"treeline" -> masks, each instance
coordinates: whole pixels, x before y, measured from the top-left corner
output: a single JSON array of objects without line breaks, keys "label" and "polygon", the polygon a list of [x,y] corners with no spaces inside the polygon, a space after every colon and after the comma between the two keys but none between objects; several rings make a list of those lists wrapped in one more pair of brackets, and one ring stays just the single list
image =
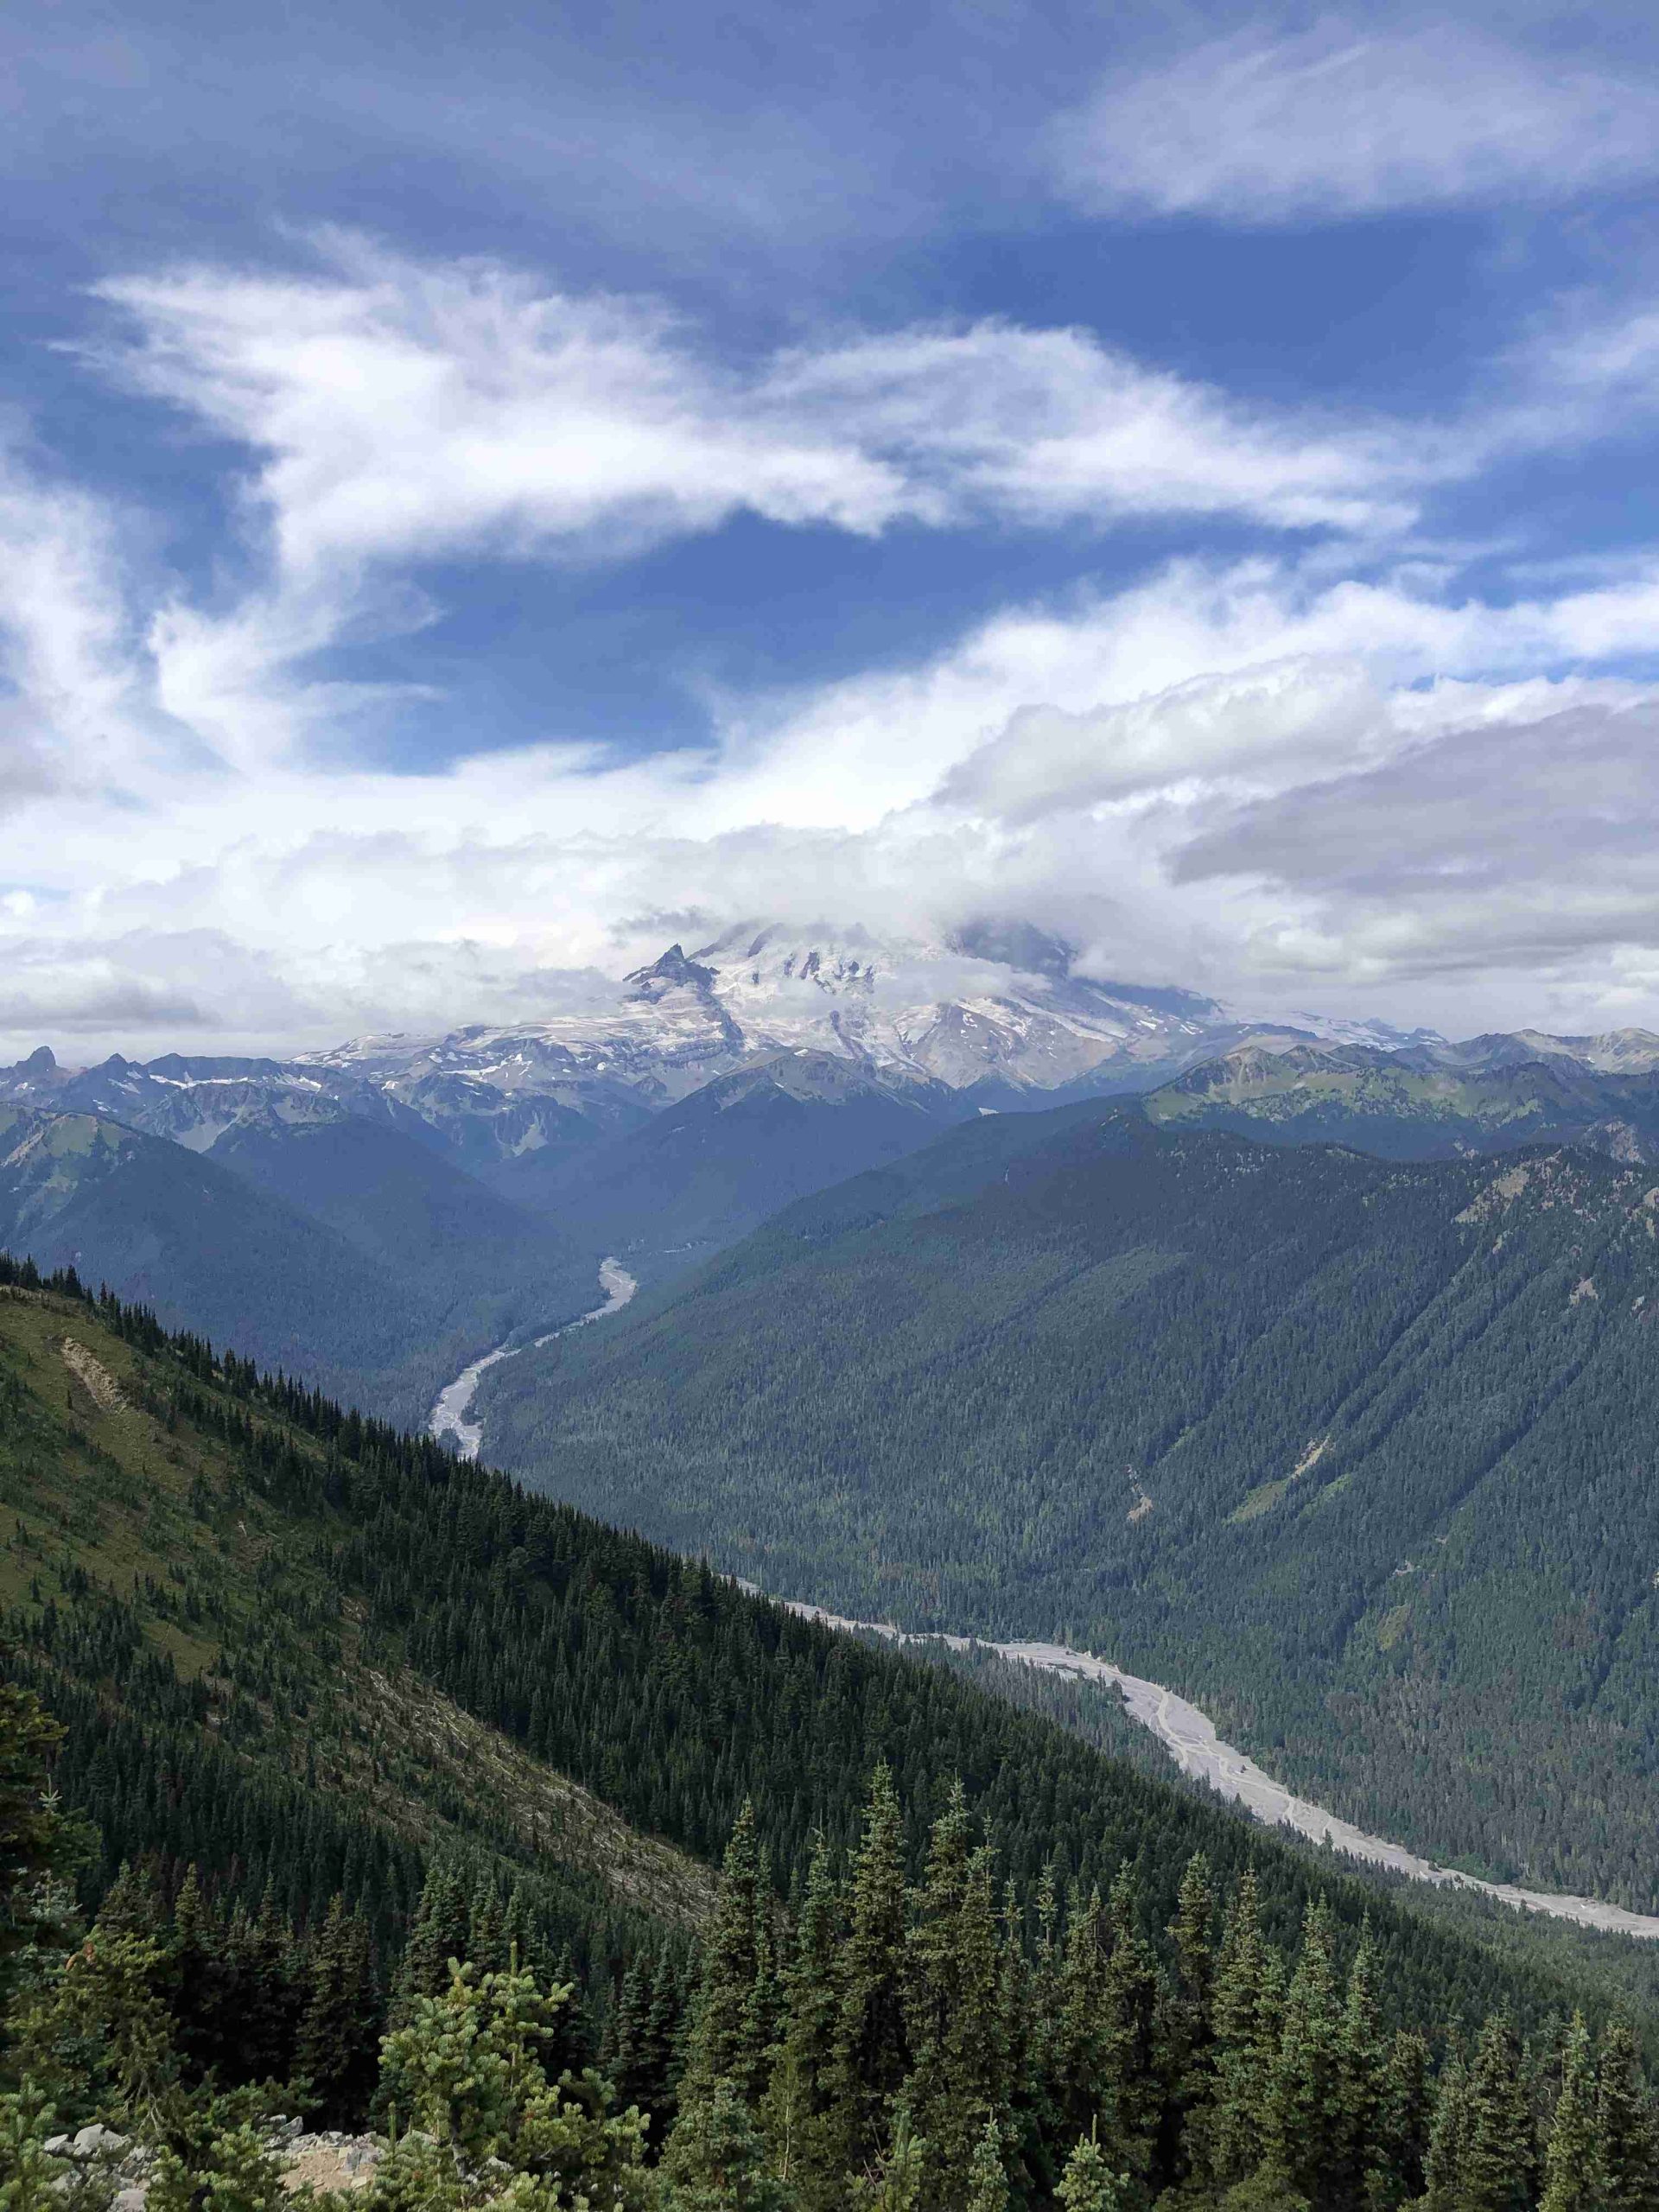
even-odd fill
[{"label": "treeline", "polygon": [[1187,1860],[1166,1923],[1128,1866],[1104,1890],[1043,1872],[1025,1900],[956,1786],[909,1872],[906,1816],[887,1769],[877,1768],[851,1852],[819,1839],[802,1880],[780,1897],[752,1807],[740,1811],[695,1985],[683,1949],[636,1961],[600,2037],[569,1980],[540,1948],[524,1896],[441,1866],[428,1878],[398,1966],[385,1974],[365,1922],[337,1896],[307,1929],[289,1927],[274,1908],[214,1910],[190,1870],[168,1905],[143,1872],[124,1869],[89,1928],[77,1929],[54,1886],[76,1847],[71,1824],[28,1787],[55,1732],[26,1694],[0,1694],[0,2071],[1,2135],[16,2206],[99,2202],[54,2145],[93,2117],[138,2140],[155,2203],[279,2212],[283,2162],[266,2116],[305,2107],[314,2124],[380,2132],[365,2188],[325,2200],[329,2212],[463,2212],[491,2203],[535,2212],[595,2202],[621,2212],[1619,2212],[1659,2202],[1659,2137],[1630,2020],[1617,2013],[1593,2036],[1581,2015],[1524,2038],[1507,2006],[1478,2022],[1442,2015],[1391,2027],[1369,1924],[1345,1958],[1328,1900],[1314,1895],[1288,1945],[1272,1941],[1255,1871],[1219,1884],[1203,1853]]}]

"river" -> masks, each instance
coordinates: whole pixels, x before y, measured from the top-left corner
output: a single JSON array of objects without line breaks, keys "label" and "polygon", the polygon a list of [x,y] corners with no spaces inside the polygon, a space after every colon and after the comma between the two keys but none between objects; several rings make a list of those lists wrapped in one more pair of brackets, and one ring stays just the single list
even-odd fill
[{"label": "river", "polygon": [[560,1336],[613,1314],[631,1301],[639,1286],[634,1277],[613,1256],[601,1261],[598,1272],[599,1286],[605,1294],[604,1302],[578,1319],[522,1345],[505,1341],[467,1366],[436,1397],[425,1426],[433,1438],[453,1437],[459,1457],[476,1459],[482,1443],[482,1424],[468,1419],[480,1380],[489,1367],[524,1351],[543,1346]]},{"label": "river", "polygon": [[[1427,1860],[1398,1845],[1368,1834],[1277,1783],[1243,1753],[1219,1739],[1213,1724],[1201,1710],[1163,1686],[1128,1674],[1108,1661],[1058,1643],[1014,1642],[982,1644],[1010,1661],[1117,1688],[1131,1716],[1157,1735],[1182,1772],[1207,1783],[1224,1798],[1241,1804],[1263,1824],[1288,1827],[1316,1844],[1326,1843],[1352,1858],[1436,1886],[1471,1890],[1517,1909],[1535,1911],[1589,1928],[1649,1940],[1659,1939],[1659,1916],[1643,1915],[1592,1898],[1487,1881]],[[788,1601],[790,1610],[834,1628],[874,1632],[906,1643],[943,1643],[957,1649],[967,1649],[973,1639],[952,1636],[931,1637],[844,1618],[812,1605]]]}]

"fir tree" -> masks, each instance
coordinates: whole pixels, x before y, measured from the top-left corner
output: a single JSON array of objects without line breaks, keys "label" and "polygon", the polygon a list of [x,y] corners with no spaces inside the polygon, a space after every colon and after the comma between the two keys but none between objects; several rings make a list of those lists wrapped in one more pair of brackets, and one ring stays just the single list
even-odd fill
[{"label": "fir tree", "polygon": [[297,2050],[299,2069],[310,2082],[325,2126],[344,2127],[360,2122],[366,2112],[375,2083],[380,2009],[373,1985],[367,1927],[359,1916],[347,1914],[343,1897],[337,1891],[312,1948],[308,1971],[305,2007],[299,2027]]},{"label": "fir tree", "polygon": [[1213,1989],[1212,2024],[1215,2044],[1216,2093],[1197,2151],[1198,2166],[1214,2185],[1223,2187],[1243,2181],[1257,2171],[1267,2148],[1265,2126],[1279,2031],[1280,1995],[1277,1960],[1261,1931],[1258,1879],[1252,1869],[1243,1876],[1226,1918]]},{"label": "fir tree", "polygon": [[1628,2014],[1618,2009],[1609,2019],[1601,2035],[1598,2064],[1598,2125],[1603,2183],[1610,2212],[1652,2212],[1659,2204],[1659,2150],[1649,2101],[1639,2079],[1636,2035]]},{"label": "fir tree", "polygon": [[1322,1898],[1311,1904],[1305,1917],[1301,1944],[1283,2012],[1283,2024],[1271,2073],[1266,2124],[1268,2164],[1298,2191],[1315,2198],[1333,2152],[1340,2156],[1344,2117],[1342,2107],[1344,2037],[1333,1955],[1334,1925],[1328,1904]]},{"label": "fir tree", "polygon": [[906,1918],[901,1813],[889,1769],[883,1764],[874,1771],[865,1815],[862,1841],[853,1868],[848,1910],[849,1931],[842,1953],[841,1988],[831,2076],[831,2099],[844,2165],[857,2169],[872,2162],[880,2144],[881,2119],[889,2100],[897,2095],[910,2069],[903,2015]]},{"label": "fir tree", "polygon": [[1155,1959],[1138,1925],[1135,1878],[1126,1866],[1114,1880],[1107,1910],[1108,1955],[1102,1980],[1102,2024],[1098,2100],[1105,2152],[1114,2167],[1143,2177],[1151,2169],[1167,2069],[1160,2037],[1160,1985]]},{"label": "fir tree", "polygon": [[1004,2162],[1001,2130],[995,2116],[988,2116],[976,2144],[969,2171],[965,2195],[965,2212],[1007,2212],[1009,2192]]},{"label": "fir tree", "polygon": [[1535,2132],[1522,2071],[1522,2056],[1513,2023],[1502,2010],[1487,2019],[1478,2041],[1466,2088],[1466,2135],[1457,2171],[1457,2212],[1519,2212],[1531,2203],[1536,2166]]},{"label": "fir tree", "polygon": [[1600,2212],[1605,2202],[1605,2183],[1595,2071],[1589,2034],[1582,2013],[1574,2013],[1562,2050],[1560,2083],[1546,2149],[1540,2212]]}]

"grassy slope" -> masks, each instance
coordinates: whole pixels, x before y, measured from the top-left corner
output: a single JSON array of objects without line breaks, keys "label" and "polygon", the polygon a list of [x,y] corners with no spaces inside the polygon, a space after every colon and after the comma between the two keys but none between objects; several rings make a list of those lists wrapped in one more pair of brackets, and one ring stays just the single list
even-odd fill
[{"label": "grassy slope", "polygon": [[[325,1510],[310,1525],[259,1497],[219,1442],[156,1411],[150,1364],[78,1306],[45,1294],[0,1289],[0,1369],[9,1395],[0,1446],[0,1498],[6,1533],[0,1555],[0,1606],[37,1617],[41,1603],[63,1602],[81,1576],[130,1603],[146,1644],[205,1694],[204,1727],[251,1768],[323,1790],[351,1816],[417,1847],[478,1848],[512,1865],[545,1854],[574,1878],[578,1901],[601,1889],[619,1904],[688,1925],[701,1920],[713,1891],[707,1868],[659,1840],[638,1834],[594,1796],[479,1720],[365,1636],[362,1608],[345,1599],[323,1563],[334,1531]],[[222,1669],[226,1652],[238,1654],[236,1681]]]}]

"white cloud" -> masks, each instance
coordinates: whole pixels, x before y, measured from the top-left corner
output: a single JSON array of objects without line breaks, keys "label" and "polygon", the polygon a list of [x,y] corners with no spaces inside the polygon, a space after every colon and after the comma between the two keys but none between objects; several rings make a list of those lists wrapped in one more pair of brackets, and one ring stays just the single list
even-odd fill
[{"label": "white cloud", "polygon": [[783,353],[739,370],[718,364],[696,335],[648,302],[557,294],[495,264],[414,264],[347,239],[333,241],[334,269],[308,280],[200,268],[106,283],[103,295],[129,317],[132,338],[100,352],[106,370],[249,450],[248,512],[270,531],[277,570],[293,589],[352,576],[371,563],[426,562],[449,555],[613,556],[662,537],[713,529],[741,510],[784,525],[814,524],[871,535],[902,520],[938,527],[988,515],[1028,523],[1166,513],[1236,514],[1280,526],[1372,526],[1397,521],[1439,463],[1420,433],[1272,413],[1136,363],[1085,333],[1001,325],[907,331]]},{"label": "white cloud", "polygon": [[1056,125],[1052,143],[1061,187],[1084,204],[1101,210],[1208,215],[1251,226],[1370,214],[1389,209],[1550,199],[1651,175],[1659,162],[1659,86],[1634,73],[1599,71],[1546,53],[1529,54],[1451,22],[1370,32],[1331,19],[1309,30],[1284,35],[1258,28],[1186,51],[1163,67],[1107,82],[1090,101]]},{"label": "white cloud", "polygon": [[[1608,752],[1604,776],[1578,775],[1562,728],[1592,766],[1612,713],[1645,695],[1611,677],[1537,677],[1537,665],[1620,651],[1659,616],[1659,581],[1643,574],[1551,601],[1451,607],[1396,578],[1332,582],[1310,569],[1261,562],[1177,565],[1083,608],[1006,613],[920,668],[881,673],[733,712],[717,746],[617,767],[557,747],[481,755],[426,774],[307,771],[253,754],[209,774],[181,763],[141,820],[89,788],[40,795],[26,808],[39,896],[0,912],[13,1044],[159,1050],[188,1020],[199,1040],[299,1046],[368,1029],[517,1019],[592,1000],[595,979],[741,915],[859,919],[874,930],[930,938],[973,912],[1022,913],[1085,940],[1100,969],[1186,982],[1268,1007],[1305,1003],[1468,1024],[1531,1018],[1551,993],[1573,999],[1570,1026],[1631,998],[1643,957],[1659,969],[1659,906],[1642,923],[1640,871],[1569,880],[1597,846],[1591,818],[1630,751]],[[1365,848],[1367,793],[1389,792],[1380,823],[1404,822],[1421,760],[1427,796],[1465,762],[1478,790],[1505,758],[1541,762],[1553,741],[1561,755],[1548,799],[1503,810],[1503,883],[1394,882],[1380,895],[1345,858],[1327,882],[1274,857],[1271,826],[1304,807]],[[1461,787],[1434,818],[1478,831],[1480,803]],[[1569,896],[1574,918],[1552,931],[1539,913]],[[1652,830],[1645,782],[1634,804],[1641,837]],[[1412,836],[1389,830],[1395,876]]]}]

